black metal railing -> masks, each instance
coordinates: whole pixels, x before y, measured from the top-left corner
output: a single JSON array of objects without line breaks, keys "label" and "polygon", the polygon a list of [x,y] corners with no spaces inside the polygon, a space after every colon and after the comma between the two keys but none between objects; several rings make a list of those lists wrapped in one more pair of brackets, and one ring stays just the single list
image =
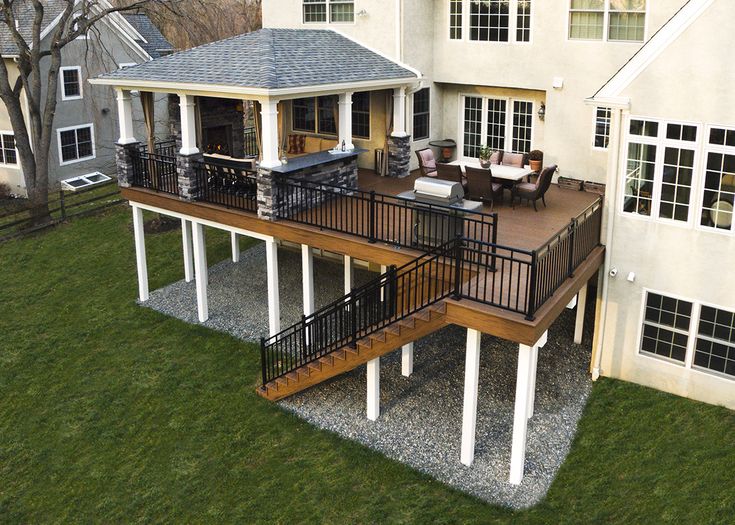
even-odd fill
[{"label": "black metal railing", "polygon": [[[177,143],[175,139],[168,139],[170,140],[159,141],[155,142],[154,147],[154,153],[159,156],[172,158],[175,159],[178,151]],[[140,144],[140,151],[146,153],[147,153],[149,148],[147,144]]]},{"label": "black metal railing", "polygon": [[150,189],[160,192],[175,195],[179,194],[176,158],[174,151],[176,147],[164,146],[159,149],[157,144],[154,154],[149,153],[147,147],[142,147],[137,151],[132,152],[132,178],[130,182],[132,186]]},{"label": "black metal railing", "polygon": [[371,242],[383,242],[397,246],[427,250],[441,245],[459,236],[495,244],[497,237],[497,215],[459,210],[450,206],[413,201],[379,193],[323,183],[289,180],[279,182],[277,189],[278,200],[275,211],[277,218],[361,237]]},{"label": "black metal railing", "polygon": [[454,262],[456,258],[457,241],[453,240],[399,268],[392,267],[384,274],[310,315],[302,317],[301,321],[271,338],[261,340],[261,360],[263,385],[337,350],[348,346],[355,347],[359,339],[366,337],[427,307],[455,293],[456,287]]},{"label": "black metal railing", "polygon": [[215,161],[208,160],[204,162],[197,162],[194,166],[198,189],[197,200],[236,209],[254,212],[258,211],[257,194],[257,184],[255,172],[243,167],[237,167],[229,163],[219,163]]},{"label": "black metal railing", "polygon": [[245,156],[253,157],[257,157],[259,154],[256,131],[254,127],[246,127],[244,131],[244,152]]}]

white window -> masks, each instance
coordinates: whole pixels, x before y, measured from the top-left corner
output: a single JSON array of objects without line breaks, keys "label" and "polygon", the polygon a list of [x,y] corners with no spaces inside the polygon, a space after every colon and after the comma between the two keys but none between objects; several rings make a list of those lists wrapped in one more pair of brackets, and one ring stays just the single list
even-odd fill
[{"label": "white window", "polygon": [[419,140],[428,139],[430,135],[430,88],[424,88],[413,94],[413,140]]},{"label": "white window", "polygon": [[345,23],[354,22],[354,0],[303,0],[303,23]]},{"label": "white window", "polygon": [[83,176],[62,180],[60,181],[63,188],[71,191],[75,191],[80,189],[99,184],[112,180],[110,177],[99,172],[94,172]]},{"label": "white window", "polygon": [[617,41],[643,42],[645,34],[646,0],[570,0],[569,25],[569,39]]},{"label": "white window", "polygon": [[60,68],[60,80],[62,96],[62,100],[77,100],[82,98],[82,83],[81,66],[73,66],[71,67],[64,67]]},{"label": "white window", "polygon": [[597,149],[607,149],[609,145],[611,120],[611,108],[597,107],[595,113],[594,134],[593,147]]},{"label": "white window", "polygon": [[641,329],[638,349],[640,354],[659,359],[691,369],[709,373],[730,379],[735,379],[735,312],[729,309],[674,297],[653,291],[646,291],[644,298]]},{"label": "white window", "polygon": [[707,139],[702,200],[702,211],[700,221],[700,227],[722,231],[734,231],[733,210],[735,202],[735,128],[710,127]]},{"label": "white window", "polygon": [[530,42],[531,38],[532,9],[532,0],[449,0],[449,36],[451,40],[460,40],[464,38],[471,41],[488,42]]},{"label": "white window", "polygon": [[95,159],[94,128],[92,124],[77,126],[59,129],[57,129],[60,164],[64,165],[91,159]]},{"label": "white window", "polygon": [[623,189],[623,211],[631,214],[680,223],[689,223],[692,217],[691,204],[696,162],[698,157],[697,146],[700,130],[699,125],[657,121],[633,116],[629,121],[627,151],[627,159]]},{"label": "white window", "polygon": [[4,166],[17,167],[18,165],[18,158],[13,131],[0,131],[0,164]]},{"label": "white window", "polygon": [[531,101],[473,96],[468,95],[463,97],[462,127],[463,131],[462,153],[465,158],[478,158],[481,147],[486,146],[493,150],[500,151],[510,151],[518,153],[528,153],[532,148],[534,103]]}]

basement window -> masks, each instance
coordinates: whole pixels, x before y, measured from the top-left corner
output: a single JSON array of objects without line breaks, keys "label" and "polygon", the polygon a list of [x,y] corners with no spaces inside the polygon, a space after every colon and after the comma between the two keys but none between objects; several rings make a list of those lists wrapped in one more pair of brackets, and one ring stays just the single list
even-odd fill
[{"label": "basement window", "polygon": [[94,172],[89,174],[60,181],[63,188],[70,191],[75,191],[112,180],[110,177],[99,172]]}]

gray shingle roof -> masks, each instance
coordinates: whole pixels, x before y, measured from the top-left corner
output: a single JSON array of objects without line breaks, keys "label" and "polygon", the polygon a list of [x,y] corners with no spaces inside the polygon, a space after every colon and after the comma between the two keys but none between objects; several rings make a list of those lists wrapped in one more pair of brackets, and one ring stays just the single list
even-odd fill
[{"label": "gray shingle roof", "polygon": [[374,52],[331,30],[267,29],[257,31],[173,54],[139,65],[102,75],[103,79],[150,81],[221,85],[265,89],[278,89],[364,81],[417,78],[416,73]]},{"label": "gray shingle roof", "polygon": [[[18,31],[30,45],[33,21],[35,17],[35,13],[31,2],[20,0],[13,3],[13,8],[17,23]],[[42,27],[45,28],[50,25],[65,8],[66,3],[60,0],[41,0],[45,7]],[[18,48],[13,40],[9,30],[4,23],[0,23],[0,47],[3,56],[13,56],[18,55]]]},{"label": "gray shingle roof", "polygon": [[160,31],[145,14],[139,13],[122,13],[127,22],[129,22],[147,42],[137,40],[137,43],[153,58],[159,58],[163,54],[167,54],[173,51],[173,47],[165,38]]}]

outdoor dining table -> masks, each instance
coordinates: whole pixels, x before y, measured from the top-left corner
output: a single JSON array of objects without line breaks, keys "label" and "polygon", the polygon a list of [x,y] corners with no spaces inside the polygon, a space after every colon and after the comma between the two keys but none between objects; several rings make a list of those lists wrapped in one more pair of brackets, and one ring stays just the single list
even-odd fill
[{"label": "outdoor dining table", "polygon": [[466,166],[483,169],[489,169],[494,179],[500,179],[514,183],[519,182],[530,175],[534,173],[534,171],[526,167],[522,168],[504,165],[491,164],[489,168],[484,168],[480,165],[479,160],[472,159],[470,160],[458,160],[448,163],[451,165],[459,165],[463,171]]}]

